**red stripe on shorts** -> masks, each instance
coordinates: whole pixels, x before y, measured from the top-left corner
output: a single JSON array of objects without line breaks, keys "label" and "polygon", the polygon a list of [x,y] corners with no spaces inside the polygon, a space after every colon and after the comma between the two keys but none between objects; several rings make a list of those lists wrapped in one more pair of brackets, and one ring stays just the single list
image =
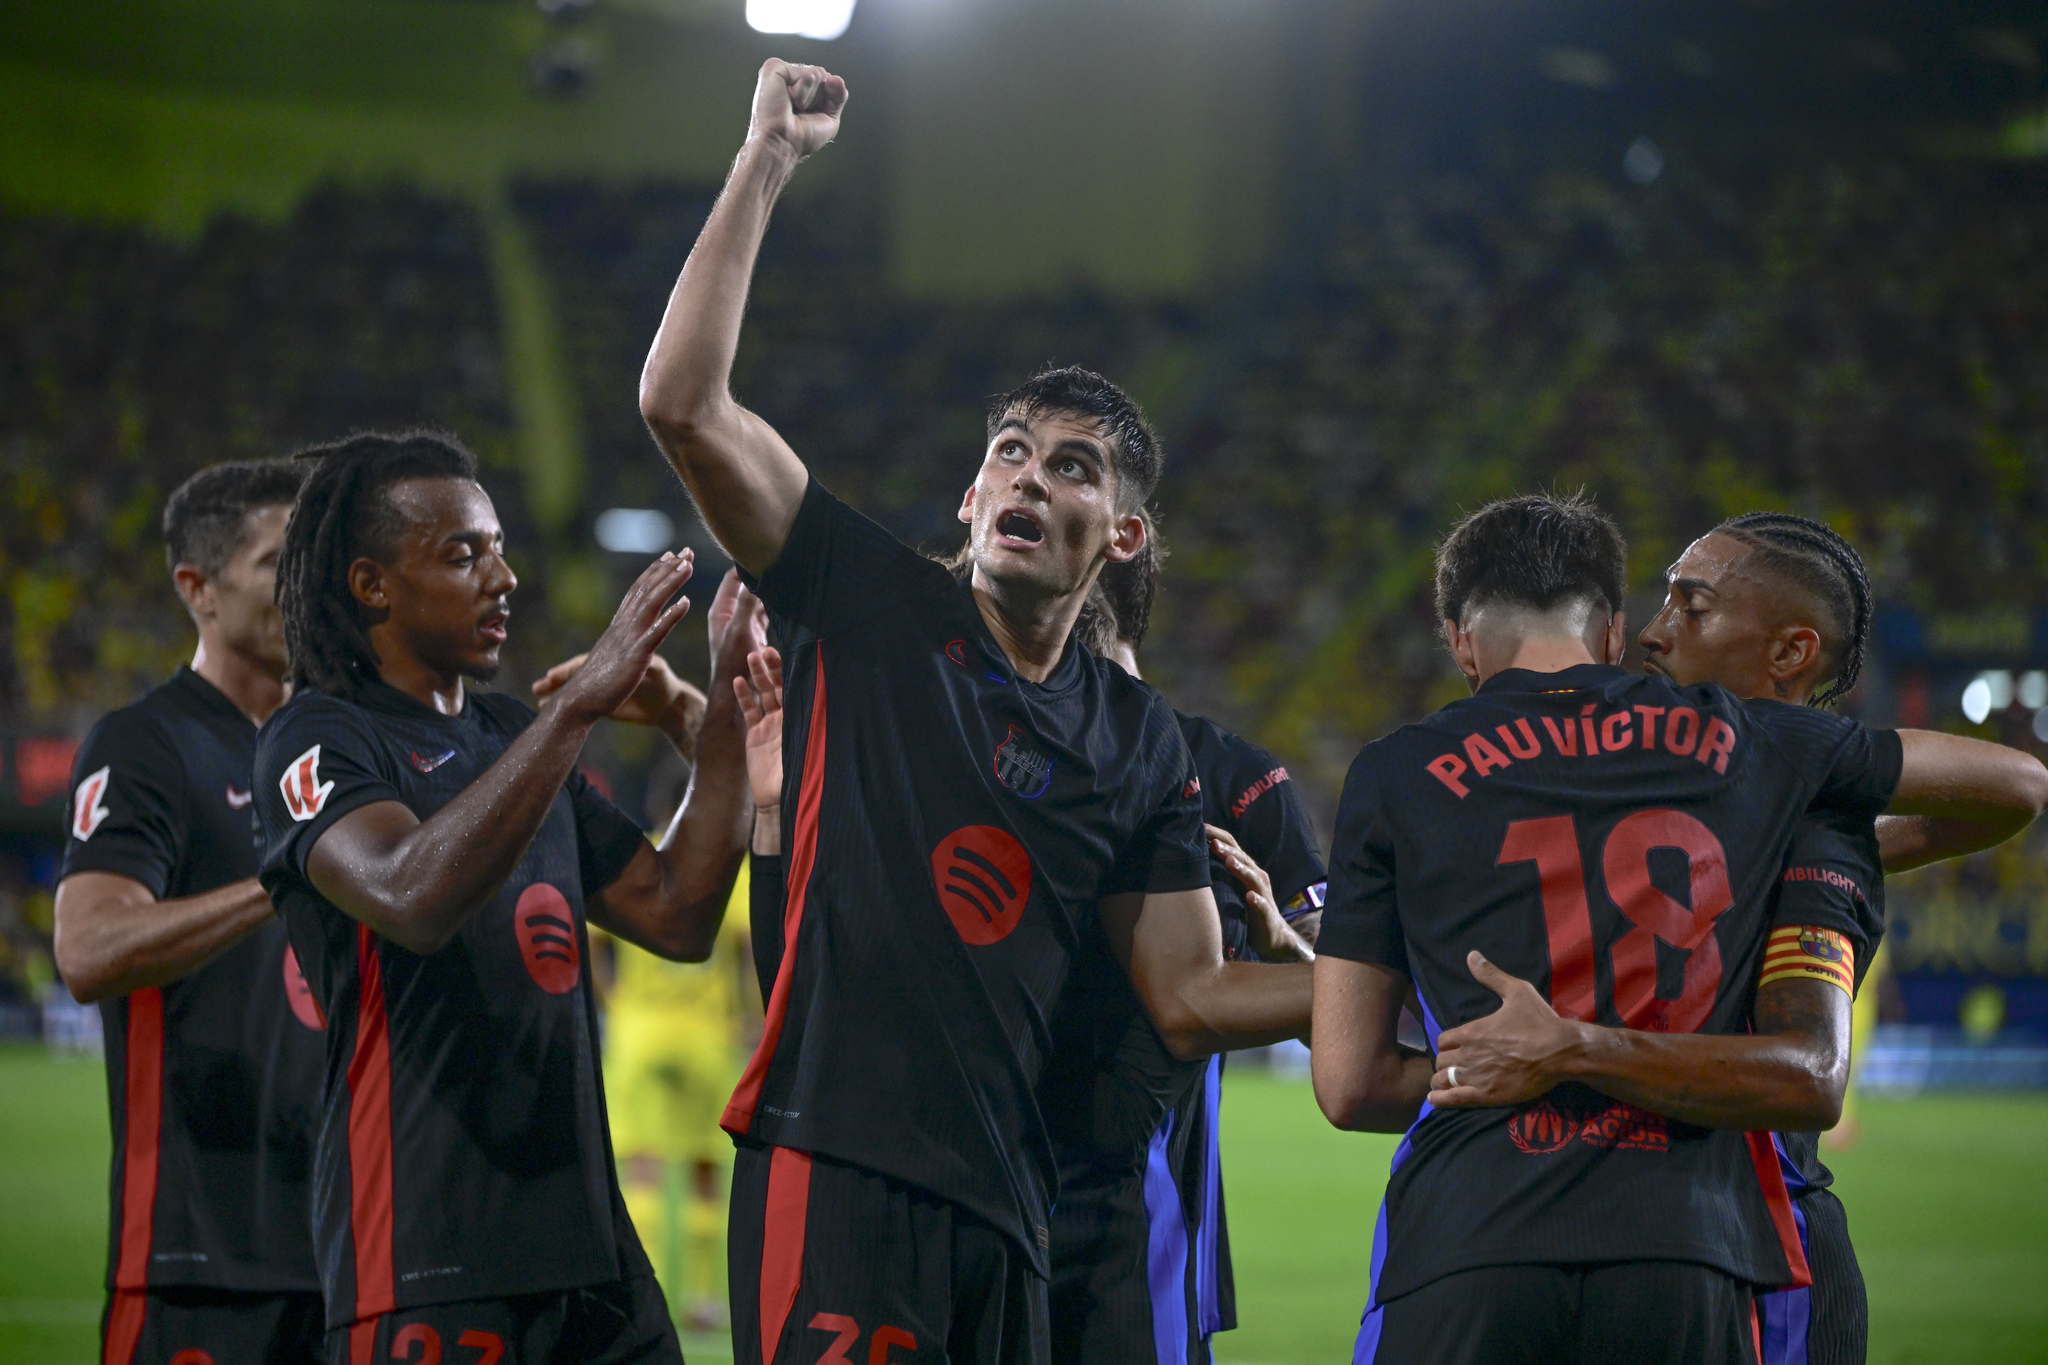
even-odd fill
[{"label": "red stripe on shorts", "polygon": [[116,1290],[112,1293],[103,1346],[103,1365],[131,1365],[143,1326],[146,1313],[147,1296],[142,1290]]},{"label": "red stripe on shorts", "polygon": [[376,1331],[380,1318],[371,1316],[352,1323],[349,1330],[350,1365],[374,1365]]},{"label": "red stripe on shorts", "polygon": [[763,1222],[763,1247],[759,1291],[759,1322],[763,1365],[772,1365],[783,1329],[800,1287],[807,1222],[808,1197],[812,1162],[811,1154],[780,1146],[772,1148]]}]

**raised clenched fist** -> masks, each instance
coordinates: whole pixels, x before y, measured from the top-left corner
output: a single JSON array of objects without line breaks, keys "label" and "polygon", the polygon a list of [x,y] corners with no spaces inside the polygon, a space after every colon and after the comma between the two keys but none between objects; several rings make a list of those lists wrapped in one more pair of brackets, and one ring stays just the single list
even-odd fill
[{"label": "raised clenched fist", "polygon": [[748,141],[780,145],[800,157],[809,156],[834,140],[848,93],[844,80],[820,67],[769,59],[761,68],[753,103]]}]

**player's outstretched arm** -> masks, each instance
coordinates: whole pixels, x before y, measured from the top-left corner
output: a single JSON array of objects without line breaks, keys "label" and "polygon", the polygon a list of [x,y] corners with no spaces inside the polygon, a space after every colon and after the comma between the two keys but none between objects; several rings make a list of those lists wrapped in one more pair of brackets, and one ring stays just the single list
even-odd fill
[{"label": "player's outstretched arm", "polygon": [[1441,1033],[1429,1101],[1438,1108],[1511,1105],[1537,1098],[1564,1081],[1576,1081],[1635,1106],[1701,1127],[1809,1132],[1831,1128],[1838,1121],[1849,1068],[1851,999],[1846,988],[1810,979],[1780,979],[1759,987],[1753,1013],[1755,1032],[1747,1035],[1661,1033],[1609,1027],[1560,1018],[1533,985],[1503,972],[1475,951],[1467,956],[1472,975],[1503,998],[1498,1012]]},{"label": "player's outstretched arm", "polygon": [[416,953],[431,953],[446,945],[470,916],[490,903],[527,848],[577,761],[592,726],[619,707],[637,688],[655,651],[688,609],[688,600],[677,596],[693,568],[691,554],[664,554],[636,582],[583,665],[550,704],[477,780],[423,823],[400,801],[380,801],[347,813],[322,834],[307,855],[306,874],[322,896],[378,934]]},{"label": "player's outstretched arm", "polygon": [[1265,964],[1227,961],[1223,956],[1220,920],[1211,890],[1205,888],[1167,893],[1125,893],[1104,898],[1098,907],[1110,940],[1162,1040],[1177,1058],[1191,1061],[1225,1050],[1266,1045],[1308,1034],[1311,1006],[1311,969],[1307,963]]},{"label": "player's outstretched arm", "polygon": [[1413,988],[1407,975],[1381,964],[1324,956],[1317,958],[1314,970],[1314,1038],[1311,1068],[1317,1101],[1329,1122],[1342,1130],[1401,1133],[1413,1124],[1429,1091],[1434,1062],[1427,1054],[1401,1046],[1397,1040],[1399,1015]]},{"label": "player's outstretched arm", "polygon": [[1988,849],[2021,832],[2048,807],[2048,769],[2036,757],[2008,746],[1936,732],[1900,730],[1904,759],[1899,785],[1886,814],[1877,824],[1884,871],[1894,873]]},{"label": "player's outstretched arm", "polygon": [[273,917],[271,900],[256,879],[249,878],[194,896],[157,901],[146,886],[130,877],[103,871],[78,871],[63,879],[56,892],[53,946],[58,970],[73,997],[86,1004],[173,981],[200,969]]},{"label": "player's outstretched arm", "polygon": [[696,740],[695,766],[688,791],[658,849],[645,846],[589,906],[590,918],[615,934],[670,960],[702,962],[713,950],[750,833],[754,807],[745,754],[746,735],[734,683],[746,674],[749,656],[765,644],[765,617],[759,600],[741,586],[737,572],[728,572],[709,613],[713,673],[703,723]]},{"label": "player's outstretched arm", "polygon": [[686,484],[710,530],[738,564],[758,575],[777,559],[797,514],[809,479],[804,465],[771,426],[738,404],[730,393],[730,378],[754,264],[775,203],[799,161],[832,141],[848,94],[843,81],[822,69],[770,59],[760,70],[747,140],[675,286],[641,376],[640,404],[643,417],[672,466]]}]

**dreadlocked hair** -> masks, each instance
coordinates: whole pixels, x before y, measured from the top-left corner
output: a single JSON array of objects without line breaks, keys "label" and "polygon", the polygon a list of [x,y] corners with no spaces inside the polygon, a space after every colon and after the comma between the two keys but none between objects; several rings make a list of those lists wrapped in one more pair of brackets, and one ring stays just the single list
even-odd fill
[{"label": "dreadlocked hair", "polygon": [[1104,658],[1121,642],[1137,650],[1148,632],[1160,572],[1169,551],[1158,533],[1156,512],[1140,507],[1138,514],[1145,525],[1146,539],[1139,552],[1129,560],[1106,563],[1098,575],[1075,628],[1083,644]]},{"label": "dreadlocked hair", "polygon": [[1832,678],[1809,698],[1809,705],[1830,706],[1854,688],[1862,668],[1873,610],[1872,595],[1866,565],[1858,551],[1842,536],[1824,523],[1789,513],[1755,512],[1728,519],[1715,528],[1748,546],[1763,568],[1810,596],[1821,611],[1824,656]]},{"label": "dreadlocked hair", "polygon": [[378,676],[378,658],[368,639],[364,612],[348,586],[349,567],[356,559],[388,557],[406,524],[386,495],[391,485],[412,477],[476,481],[477,458],[454,437],[437,431],[419,430],[398,433],[362,433],[297,452],[309,471],[293,506],[277,568],[278,597],[293,684],[347,697]]}]

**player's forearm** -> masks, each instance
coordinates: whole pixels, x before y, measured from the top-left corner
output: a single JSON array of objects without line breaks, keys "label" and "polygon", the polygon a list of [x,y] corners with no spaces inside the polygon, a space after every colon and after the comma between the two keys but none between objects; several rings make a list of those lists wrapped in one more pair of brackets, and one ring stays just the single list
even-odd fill
[{"label": "player's forearm", "polygon": [[550,704],[481,776],[433,815],[390,838],[384,830],[353,830],[350,823],[378,812],[373,806],[345,817],[320,838],[308,858],[307,871],[317,890],[346,913],[409,951],[428,955],[447,945],[470,917],[491,903],[535,836],[580,756],[594,719]]},{"label": "player's forearm", "polygon": [[1936,732],[1900,730],[1904,758],[1899,784],[1887,812],[1894,815],[1918,815],[1978,826],[1977,841],[1968,851],[1991,846],[2019,831],[2048,808],[2048,768],[2031,755],[2004,745]]},{"label": "player's forearm", "polygon": [[[652,951],[675,960],[700,962],[710,956],[752,831],[753,803],[745,765],[744,735],[729,678],[714,693],[698,736],[698,762],[684,800],[659,848],[660,887],[636,917]],[[614,913],[632,913],[608,895]]]},{"label": "player's forearm", "polygon": [[202,968],[274,916],[271,900],[254,877],[194,896],[161,901],[148,899],[146,889],[128,878],[102,873],[78,873],[64,880],[57,892],[53,947],[58,969],[73,997],[87,1003],[174,981]]},{"label": "player's forearm", "polygon": [[1314,971],[1314,1029],[1317,1043],[1310,1060],[1317,1103],[1333,1126],[1350,1131],[1401,1132],[1413,1124],[1430,1089],[1434,1063],[1428,1055],[1402,1047],[1397,1039],[1402,1002],[1414,992],[1406,975],[1383,964],[1326,956],[1318,958]]},{"label": "player's forearm", "polygon": [[1676,1120],[1708,1128],[1807,1131],[1831,1129],[1838,1120],[1848,1072],[1848,1049],[1825,1039],[1795,1034],[1716,1035],[1662,1034],[1579,1023],[1577,1046],[1559,1069],[1559,1079],[1578,1080],[1611,1097]]},{"label": "player's forearm", "polygon": [[2003,821],[1956,820],[1930,816],[1884,815],[1875,822],[1883,872],[1897,874],[1950,859],[1967,856],[1993,846],[2022,831],[2029,821],[2017,815]]},{"label": "player's forearm", "polygon": [[741,150],[728,181],[680,275],[643,368],[640,387],[641,413],[672,466],[688,487],[714,533],[740,563],[755,573],[765,570],[781,547],[802,497],[805,473],[768,425],[739,405],[729,387],[752,274],[774,205],[798,161],[794,153],[778,143],[749,141]]},{"label": "player's forearm", "polygon": [[1186,980],[1154,1008],[1154,1021],[1170,1051],[1181,1060],[1194,1060],[1227,1050],[1263,1046],[1307,1035],[1312,1011],[1312,966],[1307,963],[1269,964],[1225,961]]}]

